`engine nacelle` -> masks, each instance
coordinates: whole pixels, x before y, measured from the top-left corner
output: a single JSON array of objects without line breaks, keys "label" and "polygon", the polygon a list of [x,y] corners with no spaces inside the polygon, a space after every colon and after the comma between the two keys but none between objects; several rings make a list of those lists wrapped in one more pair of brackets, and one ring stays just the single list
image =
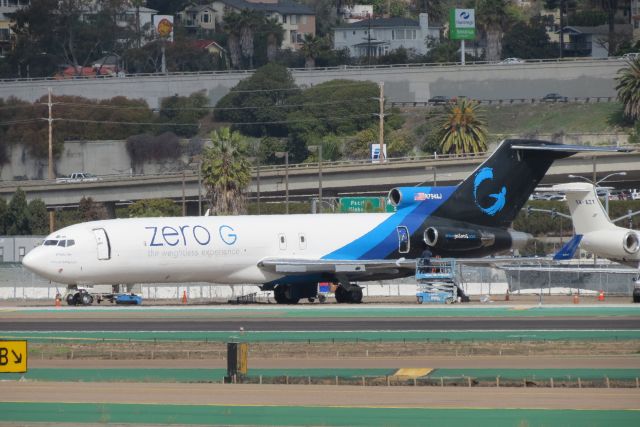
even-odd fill
[{"label": "engine nacelle", "polygon": [[640,238],[638,234],[634,231],[629,230],[624,236],[623,239],[623,249],[628,253],[634,255],[638,253],[640,249]]},{"label": "engine nacelle", "polygon": [[424,232],[423,238],[425,243],[430,247],[438,250],[449,251],[466,251],[479,249],[485,247],[497,246],[506,249],[523,249],[532,238],[531,234],[510,230],[506,230],[494,229],[490,231],[486,230],[467,228],[439,227],[429,227]]},{"label": "engine nacelle", "polygon": [[477,249],[494,245],[496,237],[495,234],[467,228],[435,227],[429,227],[424,232],[423,238],[426,244],[431,247],[436,249],[440,249],[448,251],[461,251]]},{"label": "engine nacelle", "polygon": [[584,250],[596,253],[600,256],[615,259],[637,259],[640,255],[640,234],[636,231],[620,228],[615,229],[601,230],[588,233],[584,235],[581,244]]},{"label": "engine nacelle", "polygon": [[395,187],[389,193],[388,198],[391,205],[397,208],[401,208],[426,201],[431,200],[441,202],[447,199],[456,187]]}]

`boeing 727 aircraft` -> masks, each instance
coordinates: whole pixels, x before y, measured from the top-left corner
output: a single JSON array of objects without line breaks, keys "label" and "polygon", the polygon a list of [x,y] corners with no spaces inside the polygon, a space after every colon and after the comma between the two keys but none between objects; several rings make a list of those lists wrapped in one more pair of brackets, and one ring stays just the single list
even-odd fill
[{"label": "boeing 727 aircraft", "polygon": [[580,243],[584,249],[595,254],[600,257],[628,265],[636,269],[640,268],[640,231],[617,226],[612,222],[597,196],[595,188],[592,184],[584,182],[555,185],[551,188],[555,191],[565,192],[574,227],[576,236],[581,236]]},{"label": "boeing 727 aircraft", "polygon": [[508,228],[553,161],[583,151],[616,151],[605,147],[570,146],[535,140],[505,140],[489,158],[458,186],[436,187],[399,187],[390,191],[389,196],[397,211],[393,213],[145,218],[118,219],[89,222],[66,227],[48,236],[42,245],[29,252],[22,262],[27,268],[53,281],[70,285],[192,282],[205,282],[231,284],[256,284],[264,290],[274,290],[276,302],[290,304],[317,296],[317,282],[332,282],[338,284],[335,294],[337,302],[361,302],[363,289],[354,282],[389,279],[414,275],[417,258],[427,249],[435,256],[465,258],[485,256],[525,245],[531,236]]}]

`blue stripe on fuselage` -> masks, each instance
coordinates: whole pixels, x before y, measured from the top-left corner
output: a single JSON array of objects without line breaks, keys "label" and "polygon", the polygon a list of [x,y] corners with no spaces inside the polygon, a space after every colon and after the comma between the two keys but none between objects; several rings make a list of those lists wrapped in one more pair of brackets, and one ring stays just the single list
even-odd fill
[{"label": "blue stripe on fuselage", "polygon": [[406,226],[411,236],[420,227],[428,216],[451,196],[457,187],[424,187],[422,192],[429,193],[436,192],[443,195],[441,199],[427,199],[408,206],[399,210],[363,236],[336,250],[322,257],[324,259],[339,259],[346,260],[369,259],[383,259],[398,249],[397,226]]}]

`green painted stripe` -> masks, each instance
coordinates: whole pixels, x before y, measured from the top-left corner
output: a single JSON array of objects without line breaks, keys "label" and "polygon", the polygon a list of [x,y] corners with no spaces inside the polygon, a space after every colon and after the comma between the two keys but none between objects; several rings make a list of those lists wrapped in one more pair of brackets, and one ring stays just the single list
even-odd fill
[{"label": "green painted stripe", "polygon": [[[80,310],[76,308],[54,309],[30,308],[24,309],[20,308],[19,312],[29,314],[44,313],[83,317],[88,312],[102,313],[123,312],[130,314],[166,315],[177,314],[186,317],[195,316],[204,313],[213,317],[236,318],[275,318],[318,317],[323,318],[384,317],[532,317],[621,316],[640,316],[640,305],[629,305],[620,306],[592,305],[560,306],[518,305],[502,306],[433,306],[421,305],[398,307],[380,307],[364,306],[334,307],[330,305],[321,306],[279,307],[267,308],[258,306],[214,308],[208,307],[177,307],[173,308],[139,307],[85,307]],[[0,312],[15,312],[15,309],[0,310]]]},{"label": "green painted stripe", "polygon": [[547,410],[525,409],[461,409],[376,407],[372,408],[336,407],[238,406],[101,404],[0,402],[0,421],[16,423],[23,422],[124,424],[241,425],[276,426],[324,425],[329,426],[406,426],[444,425],[452,427],[484,426],[499,427],[526,426],[530,427],[560,425],[568,427],[600,426],[609,427],[613,425],[618,427],[637,426],[640,415],[638,411],[610,410]]},{"label": "green painted stripe", "polygon": [[436,342],[459,341],[553,341],[598,340],[603,341],[636,340],[640,339],[640,329],[634,330],[543,330],[477,331],[313,331],[291,332],[261,332],[247,331],[242,334],[235,332],[183,332],[155,332],[151,331],[137,332],[44,332],[38,331],[16,332],[0,332],[0,339],[26,339],[31,342],[74,341],[167,341],[228,342],[232,341],[245,342],[366,342],[420,342],[431,341]]},{"label": "green painted stripe", "polygon": [[[207,369],[175,368],[76,368],[72,369],[60,368],[30,368],[26,374],[0,373],[0,380],[16,380],[22,378],[35,381],[98,382],[118,382],[122,381],[137,382],[221,382],[226,373],[226,369],[218,368]],[[397,369],[339,368],[278,369],[250,369],[248,374],[253,377],[276,377],[280,376],[301,377],[311,376],[315,378],[332,377],[338,376],[343,378],[347,377],[378,376],[392,375]]]},{"label": "green painted stripe", "polygon": [[[17,380],[21,378],[34,381],[98,382],[221,382],[227,371],[222,368],[105,368],[101,369],[89,368],[32,368],[25,374],[0,373],[0,380]],[[492,381],[496,378],[520,380],[524,379],[539,380],[551,379],[576,381],[578,377],[585,380],[605,379],[633,380],[640,377],[640,369],[523,369],[451,369],[439,368],[431,372],[427,377],[434,378],[457,378],[468,377]],[[332,378],[336,376],[342,378],[363,377],[381,377],[393,375],[398,368],[315,368],[293,369],[250,369],[248,373],[249,377],[293,377]]]},{"label": "green painted stripe", "polygon": [[503,379],[515,379],[548,380],[553,377],[556,380],[569,380],[576,381],[578,377],[582,380],[588,380],[603,379],[607,376],[609,379],[632,380],[640,377],[640,369],[572,369],[559,368],[555,369],[436,369],[429,374],[428,377],[436,378],[443,377],[452,378],[469,377],[478,379],[495,380],[497,376]]}]

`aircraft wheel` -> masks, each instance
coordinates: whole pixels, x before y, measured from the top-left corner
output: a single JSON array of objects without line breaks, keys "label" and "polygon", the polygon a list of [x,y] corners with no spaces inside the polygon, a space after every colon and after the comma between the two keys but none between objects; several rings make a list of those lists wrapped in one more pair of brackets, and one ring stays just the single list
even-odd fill
[{"label": "aircraft wheel", "polygon": [[65,299],[68,305],[75,305],[75,294],[71,293],[68,293]]},{"label": "aircraft wheel", "polygon": [[354,287],[348,292],[349,296],[349,302],[354,304],[358,304],[362,302],[363,294],[362,289],[358,287]]},{"label": "aircraft wheel", "polygon": [[278,304],[296,304],[299,302],[299,298],[293,297],[291,290],[291,285],[278,285],[274,290],[274,298]]},{"label": "aircraft wheel", "polygon": [[84,293],[86,294],[82,294],[80,298],[80,303],[81,301],[82,305],[90,305],[93,301],[93,299],[91,295]]},{"label": "aircraft wheel", "polygon": [[335,290],[335,298],[337,303],[344,303],[348,301],[348,291],[342,286],[338,286]]},{"label": "aircraft wheel", "polygon": [[278,304],[285,304],[286,302],[285,287],[284,285],[279,285],[275,287],[274,292],[274,298]]}]

